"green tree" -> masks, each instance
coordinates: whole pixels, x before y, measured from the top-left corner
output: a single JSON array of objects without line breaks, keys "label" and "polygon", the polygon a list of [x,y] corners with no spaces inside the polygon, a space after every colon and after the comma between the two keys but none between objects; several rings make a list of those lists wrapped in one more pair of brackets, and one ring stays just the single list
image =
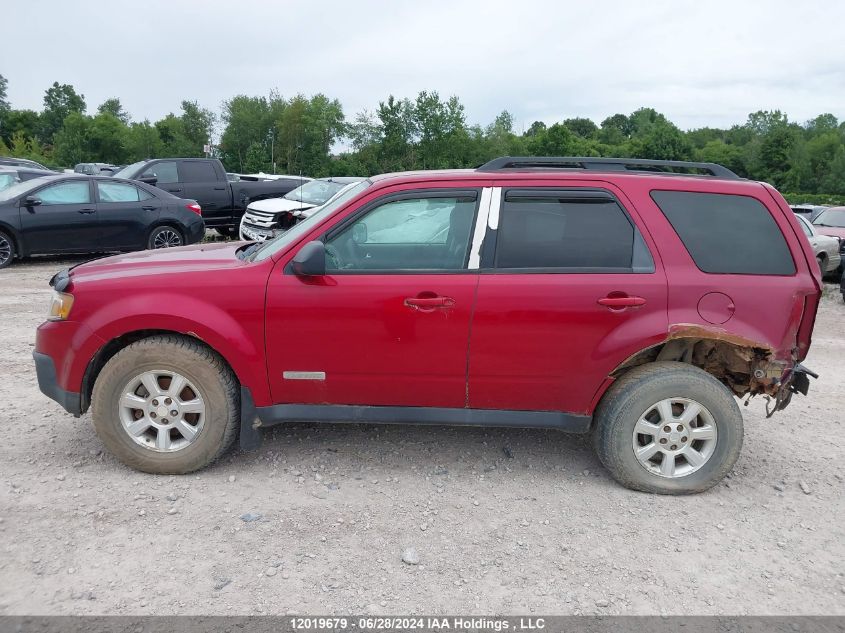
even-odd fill
[{"label": "green tree", "polygon": [[635,157],[659,160],[688,160],[692,154],[692,146],[679,129],[664,118],[658,118],[649,121],[636,129],[632,144],[633,153]]},{"label": "green tree", "polygon": [[245,168],[246,152],[257,143],[261,144],[266,143],[269,137],[272,123],[269,119],[270,111],[268,100],[264,97],[251,97],[244,95],[238,95],[229,100],[224,102],[222,117],[225,126],[220,143],[223,162],[229,170],[246,173]]},{"label": "green tree", "polygon": [[135,161],[163,156],[163,144],[158,129],[147,120],[139,123],[135,122],[130,125],[128,130],[126,144],[129,156],[128,160],[133,162]]},{"label": "green tree", "polygon": [[26,138],[33,138],[37,135],[39,128],[39,114],[32,110],[18,110],[12,109],[7,112],[0,123],[0,136],[8,146],[11,142],[11,138],[15,133],[20,133]]},{"label": "green tree", "polygon": [[202,156],[204,145],[209,144],[216,119],[214,113],[207,109],[200,107],[197,102],[185,100],[181,102],[183,131],[186,140],[190,145],[190,156]]},{"label": "green tree", "polygon": [[376,113],[379,121],[379,127],[381,138],[379,150],[379,163],[380,171],[389,172],[413,169],[415,165],[415,158],[413,146],[415,131],[415,115],[414,104],[407,99],[397,100],[391,94],[386,101],[380,102]]},{"label": "green tree", "polygon": [[0,73],[0,130],[2,130],[5,117],[11,108],[7,98],[8,80]]},{"label": "green tree", "polygon": [[84,114],[86,107],[84,95],[77,94],[72,85],[55,83],[45,91],[44,101],[44,108],[40,117],[40,137],[42,141],[47,143],[52,142],[54,136],[61,128],[66,117],[72,113]]},{"label": "green tree", "polygon": [[119,98],[114,97],[108,99],[98,106],[97,110],[98,114],[110,114],[119,120],[125,125],[128,125],[131,119],[129,113],[125,111],[119,99]]},{"label": "green tree", "polygon": [[564,120],[563,125],[565,126],[576,135],[585,139],[592,139],[597,138],[599,127],[592,121],[590,119],[578,117]]},{"label": "green tree", "polygon": [[79,112],[72,112],[65,119],[61,127],[54,136],[53,149],[55,160],[63,165],[72,166],[78,163],[100,158],[96,156],[91,156],[88,151],[88,141],[91,122],[90,118]]},{"label": "green tree", "polygon": [[88,131],[88,152],[90,156],[96,157],[97,162],[105,162],[115,164],[122,164],[126,162],[129,156],[128,143],[128,128],[124,122],[116,116],[108,112],[103,112],[92,118]]}]

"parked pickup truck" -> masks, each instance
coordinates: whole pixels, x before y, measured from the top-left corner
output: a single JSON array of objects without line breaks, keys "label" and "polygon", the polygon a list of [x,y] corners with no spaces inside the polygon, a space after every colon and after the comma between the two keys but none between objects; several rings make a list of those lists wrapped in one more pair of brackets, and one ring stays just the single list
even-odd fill
[{"label": "parked pickup truck", "polygon": [[136,180],[158,187],[179,197],[195,199],[201,206],[203,218],[207,227],[212,228],[224,236],[235,236],[247,205],[252,201],[283,196],[309,179],[292,176],[266,181],[229,181],[222,163],[216,159],[188,158],[145,159],[125,167],[113,176]]}]

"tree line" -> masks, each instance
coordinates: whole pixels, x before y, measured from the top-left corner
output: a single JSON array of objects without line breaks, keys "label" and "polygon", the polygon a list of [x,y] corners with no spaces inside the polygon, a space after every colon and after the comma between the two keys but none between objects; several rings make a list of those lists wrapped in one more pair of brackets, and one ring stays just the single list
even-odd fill
[{"label": "tree line", "polygon": [[550,125],[537,120],[526,129],[517,129],[512,115],[505,110],[486,126],[468,123],[461,100],[454,96],[444,99],[436,92],[422,91],[413,99],[390,96],[373,110],[363,110],[347,120],[341,103],[322,94],[285,98],[275,91],[266,96],[238,95],[224,102],[219,114],[190,100],[182,100],[180,110],[154,122],[133,120],[118,98],[109,98],[89,114],[85,98],[73,86],[56,82],[45,91],[42,111],[12,108],[7,98],[7,80],[0,75],[0,154],[33,159],[54,167],[70,167],[80,162],[123,164],[146,158],[204,156],[204,148],[220,130],[213,152],[229,171],[244,173],[267,172],[302,174],[316,177],[331,175],[363,175],[404,170],[473,167],[501,155],[569,156],[605,156],[718,162],[744,177],[766,181],[804,201],[839,202],[845,198],[845,124],[829,113],[804,122],[791,121],[781,110],[751,112],[745,122],[726,129],[710,127],[684,131],[653,108],[641,108],[630,114],[615,114],[597,123],[585,117],[566,118]]}]

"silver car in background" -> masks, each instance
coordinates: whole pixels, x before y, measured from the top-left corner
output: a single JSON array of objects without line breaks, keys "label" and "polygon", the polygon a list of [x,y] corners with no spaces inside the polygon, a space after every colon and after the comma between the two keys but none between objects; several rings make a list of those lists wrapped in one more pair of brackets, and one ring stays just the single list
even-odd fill
[{"label": "silver car in background", "polygon": [[832,273],[839,271],[841,263],[841,257],[840,253],[841,243],[840,238],[819,234],[815,228],[804,216],[796,214],[796,217],[811,245],[820,267],[823,276]]}]

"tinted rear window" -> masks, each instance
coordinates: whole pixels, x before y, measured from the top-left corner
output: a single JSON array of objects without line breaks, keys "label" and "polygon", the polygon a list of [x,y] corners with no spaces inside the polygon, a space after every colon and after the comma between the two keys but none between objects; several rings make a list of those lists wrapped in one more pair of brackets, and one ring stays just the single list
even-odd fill
[{"label": "tinted rear window", "polygon": [[186,161],[181,164],[180,169],[183,182],[212,182],[217,180],[217,176],[212,164],[208,162]]},{"label": "tinted rear window", "polygon": [[580,199],[559,198],[550,193],[545,195],[508,191],[501,210],[495,261],[496,268],[527,269],[631,269],[635,230],[621,209],[612,198]]},{"label": "tinted rear window", "polygon": [[754,198],[736,195],[670,191],[652,191],[651,196],[671,224],[699,269],[706,273],[730,274],[791,275],[796,271],[788,246],[778,226],[765,206]]}]

